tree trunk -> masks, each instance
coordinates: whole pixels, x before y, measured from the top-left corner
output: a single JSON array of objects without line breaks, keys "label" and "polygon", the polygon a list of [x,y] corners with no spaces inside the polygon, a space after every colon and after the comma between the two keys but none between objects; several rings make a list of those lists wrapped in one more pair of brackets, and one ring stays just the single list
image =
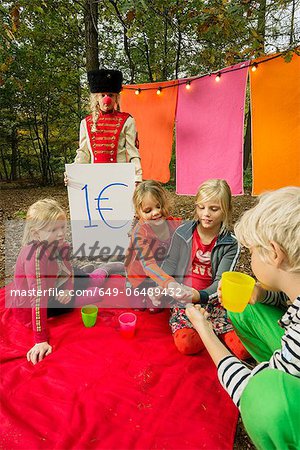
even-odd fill
[{"label": "tree trunk", "polygon": [[180,30],[179,29],[178,34],[179,34],[178,39],[177,51],[176,58],[175,76],[176,79],[178,79],[179,66],[180,62],[181,45],[182,39],[182,35]]},{"label": "tree trunk", "polygon": [[147,41],[145,34],[144,32],[143,34],[145,46],[145,54],[147,63],[148,73],[148,77],[150,82],[153,82],[153,78],[151,66],[150,61],[149,47]]},{"label": "tree trunk", "polygon": [[77,47],[77,56],[76,67],[78,72],[78,76],[76,84],[77,109],[78,125],[78,129],[82,118],[82,92],[80,80],[80,74],[79,76],[80,71],[79,56],[79,50]]},{"label": "tree trunk", "polygon": [[[177,12],[176,14],[177,23],[178,29],[178,35],[177,52],[176,57],[175,74],[175,78],[178,79],[178,75],[180,62],[181,51],[182,37],[181,28],[180,30],[181,25],[179,17]],[[177,3],[177,11],[178,13],[179,8],[179,4],[178,0],[177,0],[176,5]]]},{"label": "tree trunk", "polygon": [[[243,150],[244,157],[244,161],[243,166],[244,172],[247,168],[251,157],[252,142],[251,129],[251,107],[249,103],[249,111],[247,119],[245,139],[244,142],[244,152]],[[262,39],[261,42],[262,47],[260,50],[260,52],[264,51],[265,41],[266,16],[266,0],[261,0],[260,3],[258,17],[257,31],[260,35]]]},{"label": "tree trunk", "polygon": [[134,83],[135,71],[135,65],[131,57],[130,45],[129,40],[127,36],[127,32],[128,30],[126,24],[123,19],[120,11],[117,5],[117,1],[111,0],[108,1],[113,5],[117,16],[123,28],[124,48],[125,53],[128,59],[130,74],[130,83],[132,84]]},{"label": "tree trunk", "polygon": [[11,147],[12,151],[11,160],[11,166],[10,179],[13,181],[17,180],[18,157],[18,138],[17,129],[15,125],[12,130],[11,137]]},{"label": "tree trunk", "polygon": [[0,145],[1,158],[4,171],[5,175],[6,181],[9,181],[9,176],[6,164],[5,157],[3,151],[3,147],[4,146]]},{"label": "tree trunk", "polygon": [[86,49],[86,67],[87,71],[99,69],[99,60],[98,37],[98,3],[94,0],[86,0],[84,10],[85,35]]},{"label": "tree trunk", "polygon": [[35,136],[35,139],[38,145],[39,152],[37,152],[39,159],[39,163],[43,185],[47,185],[48,183],[48,173],[49,163],[47,157],[47,153],[45,149],[45,142],[43,142],[43,140],[40,135],[39,128],[39,124],[36,115],[34,115],[33,128]]},{"label": "tree trunk", "polygon": [[[168,79],[168,66],[167,62],[168,50],[168,28],[167,19],[165,16],[164,21],[164,58],[163,75],[163,79]],[[166,10],[165,9],[164,14],[166,14]]]},{"label": "tree trunk", "polygon": [[294,40],[294,26],[295,10],[295,0],[293,0],[292,3],[292,8],[291,23],[290,34],[289,45],[291,46]]},{"label": "tree trunk", "polygon": [[249,110],[247,118],[246,132],[244,140],[244,150],[243,167],[244,172],[248,167],[251,153],[251,106],[249,103]]},{"label": "tree trunk", "polygon": [[265,48],[264,49],[265,43],[265,38],[266,18],[266,0],[260,0],[259,5],[258,19],[258,23],[257,30],[259,34],[260,34],[262,38],[261,43],[262,47],[261,52],[265,53],[264,52]]},{"label": "tree trunk", "polygon": [[[29,120],[28,123],[28,127],[30,136],[30,140],[32,144],[33,149],[36,155],[40,173],[42,176],[42,165],[40,148],[38,135],[36,131],[36,117],[34,114],[34,118]],[[38,147],[37,149],[36,142],[38,142]]]},{"label": "tree trunk", "polygon": [[134,83],[135,71],[135,66],[132,60],[130,50],[129,41],[127,37],[127,29],[124,27],[123,33],[124,37],[124,46],[125,52],[127,56],[129,64],[130,74],[130,83],[132,84]]},{"label": "tree trunk", "polygon": [[48,114],[42,119],[44,120],[43,131],[43,150],[45,157],[45,172],[46,176],[45,180],[47,185],[50,184],[54,184],[54,178],[53,171],[51,165],[51,155],[49,145],[49,135],[48,118]]}]

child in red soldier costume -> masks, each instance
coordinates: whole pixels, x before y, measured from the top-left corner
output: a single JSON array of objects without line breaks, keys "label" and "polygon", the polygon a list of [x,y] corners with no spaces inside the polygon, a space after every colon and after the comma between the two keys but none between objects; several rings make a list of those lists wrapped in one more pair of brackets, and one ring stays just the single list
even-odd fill
[{"label": "child in red soldier costume", "polygon": [[[64,210],[54,199],[43,199],[30,206],[27,213],[23,239],[23,245],[17,259],[15,269],[13,294],[9,300],[17,319],[26,326],[32,328],[34,336],[35,344],[27,353],[27,359],[34,364],[40,361],[52,352],[52,348],[48,341],[47,317],[60,314],[68,311],[70,307],[83,305],[100,299],[97,293],[97,289],[103,282],[108,275],[106,270],[99,268],[89,275],[72,266],[70,259],[70,249],[68,244],[65,240],[66,224],[66,216]],[[76,297],[76,292],[83,293]]]},{"label": "child in red soldier costume", "polygon": [[[138,183],[142,181],[142,171],[138,146],[138,141],[134,118],[128,113],[119,111],[119,94],[122,88],[122,72],[118,70],[101,69],[89,71],[87,75],[91,94],[90,102],[91,110],[91,114],[81,121],[80,128],[79,146],[76,157],[74,162],[79,164],[94,163],[133,163],[135,166],[135,182]],[[69,181],[65,173],[65,184],[72,184],[70,179]]]},{"label": "child in red soldier costume", "polygon": [[138,185],[134,193],[133,200],[137,222],[133,228],[131,235],[131,242],[126,254],[125,265],[127,276],[127,285],[141,293],[139,305],[135,304],[134,306],[144,307],[148,306],[150,312],[158,312],[162,310],[154,308],[152,306],[158,306],[160,301],[152,303],[147,295],[148,289],[158,285],[163,287],[171,282],[174,289],[181,287],[175,283],[173,278],[162,271],[160,267],[167,253],[174,232],[180,224],[180,220],[169,216],[170,210],[170,201],[167,192],[158,181],[148,180]]},{"label": "child in red soldier costume", "polygon": [[[230,188],[225,180],[211,179],[201,185],[196,195],[196,201],[195,220],[184,223],[175,231],[170,247],[168,255],[161,267],[163,271],[172,276],[180,283],[190,286],[191,301],[202,305],[209,311],[214,331],[219,337],[239,359],[244,359],[250,356],[236,334],[224,308],[219,304],[217,293],[218,283],[224,271],[230,271],[234,269],[238,259],[240,250],[236,238],[230,233],[229,228],[232,207],[231,202],[231,193]],[[183,304],[179,304],[172,308],[170,322],[175,344],[179,351],[184,354],[195,354],[204,348],[200,337],[185,314],[185,308]]]}]

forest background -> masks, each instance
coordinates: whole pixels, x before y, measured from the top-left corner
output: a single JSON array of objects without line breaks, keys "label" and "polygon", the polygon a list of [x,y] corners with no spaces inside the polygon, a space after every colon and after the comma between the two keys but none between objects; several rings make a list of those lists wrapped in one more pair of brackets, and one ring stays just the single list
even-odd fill
[{"label": "forest background", "polygon": [[[300,0],[214,0],[210,1],[196,0],[77,0],[73,1],[55,0],[21,0],[17,2],[4,2],[0,7],[2,22],[0,40],[0,181],[50,185],[61,182],[65,163],[73,162],[78,142],[79,121],[88,113],[88,90],[85,71],[101,67],[122,69],[125,83],[139,83],[169,80],[212,72],[229,65],[269,53],[284,52],[284,58],[288,62],[299,45],[300,37]],[[250,113],[247,105],[245,125],[245,170],[247,166],[250,144]],[[175,156],[174,151],[171,163],[171,184],[174,183]],[[251,182],[251,169],[247,169],[246,184]]]},{"label": "forest background", "polygon": [[[173,80],[217,71],[223,67],[271,53],[282,52],[287,64],[291,59],[294,50],[299,54],[300,32],[300,0],[127,0],[21,0],[2,2],[0,6],[1,23],[0,34],[0,180],[1,184],[0,227],[0,286],[5,282],[5,236],[4,220],[23,219],[30,204],[43,197],[55,197],[67,210],[68,200],[63,184],[64,164],[73,162],[78,144],[79,123],[88,112],[89,97],[86,76],[87,70],[99,68],[117,68],[122,70],[125,84]],[[255,201],[249,194],[251,179],[249,95],[247,91],[245,125],[245,196],[234,197],[234,221]],[[169,187],[175,203],[175,217],[193,218],[194,202],[193,197],[179,197],[174,195],[175,171],[175,150],[174,146]],[[237,431],[234,449],[254,449],[240,421]],[[251,274],[248,256],[243,250],[237,269]]]}]

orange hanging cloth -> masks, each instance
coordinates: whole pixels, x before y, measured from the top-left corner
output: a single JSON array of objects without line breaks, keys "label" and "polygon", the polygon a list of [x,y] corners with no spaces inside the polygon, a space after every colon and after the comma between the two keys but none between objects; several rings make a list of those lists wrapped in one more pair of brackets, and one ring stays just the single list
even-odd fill
[{"label": "orange hanging cloth", "polygon": [[[257,195],[267,190],[277,189],[289,185],[300,186],[300,57],[294,54],[291,62],[287,63],[282,57],[259,64],[256,71],[250,71],[252,119],[253,189],[253,194]],[[262,62],[266,57],[255,60],[256,64]]]},{"label": "orange hanging cloth", "polygon": [[[139,141],[139,147],[143,172],[143,179],[152,179],[166,183],[170,178],[169,164],[171,159],[172,149],[173,133],[177,100],[178,80],[173,81],[126,86],[121,93],[121,109],[130,113],[136,121]],[[156,94],[159,88],[161,88],[160,95]],[[139,94],[134,93],[140,89]]]}]

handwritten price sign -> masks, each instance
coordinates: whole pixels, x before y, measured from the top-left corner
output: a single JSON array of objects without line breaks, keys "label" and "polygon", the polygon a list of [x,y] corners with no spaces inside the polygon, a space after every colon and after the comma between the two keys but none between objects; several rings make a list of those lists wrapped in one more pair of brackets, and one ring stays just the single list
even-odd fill
[{"label": "handwritten price sign", "polygon": [[66,170],[68,177],[68,192],[71,220],[73,251],[78,257],[93,257],[124,253],[129,243],[128,233],[130,229],[134,213],[132,203],[132,198],[134,190],[134,165],[126,163],[116,164],[66,164]]}]

